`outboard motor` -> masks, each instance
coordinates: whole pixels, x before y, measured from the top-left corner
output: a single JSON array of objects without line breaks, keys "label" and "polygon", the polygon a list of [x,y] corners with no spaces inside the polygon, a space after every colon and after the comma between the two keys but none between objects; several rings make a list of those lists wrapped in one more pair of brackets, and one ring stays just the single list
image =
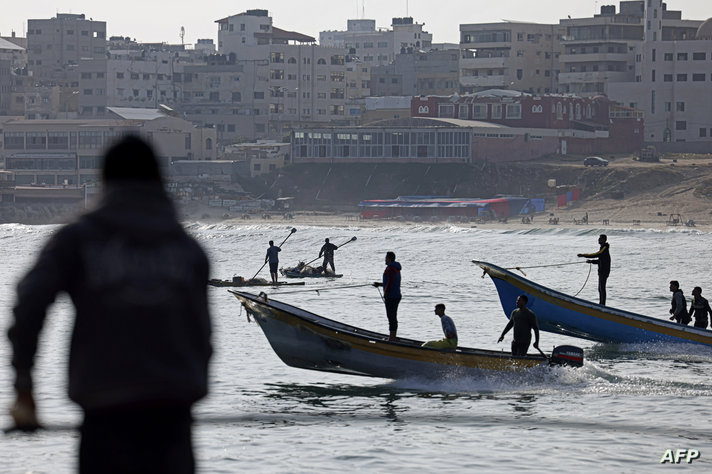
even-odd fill
[{"label": "outboard motor", "polygon": [[563,346],[558,346],[553,349],[552,354],[549,360],[551,365],[562,365],[576,367],[583,367],[583,357],[584,359],[583,349],[575,346],[567,345],[561,345]]}]

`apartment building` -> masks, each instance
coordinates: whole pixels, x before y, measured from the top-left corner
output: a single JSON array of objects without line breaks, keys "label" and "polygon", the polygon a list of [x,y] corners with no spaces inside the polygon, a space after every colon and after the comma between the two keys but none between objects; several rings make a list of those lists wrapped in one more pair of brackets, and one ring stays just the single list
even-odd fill
[{"label": "apartment building", "polygon": [[11,94],[14,83],[15,69],[23,68],[22,60],[25,56],[25,49],[14,42],[0,37],[0,115],[9,115],[11,108]]},{"label": "apartment building", "polygon": [[561,45],[559,39],[562,29],[557,25],[517,22],[503,22],[483,24],[460,24],[460,87],[463,92],[475,92],[490,89],[510,89],[535,93],[548,93],[557,91],[560,68],[559,57],[561,53]]},{"label": "apartment building", "polygon": [[386,65],[395,60],[396,55],[407,52],[429,51],[432,47],[432,35],[424,30],[424,23],[415,23],[412,17],[392,18],[391,29],[377,28],[375,20],[369,19],[352,19],[347,21],[347,31],[328,31],[320,32],[319,39],[319,44],[325,46],[347,48],[350,54],[357,56],[360,60],[373,66]]},{"label": "apartment building", "polygon": [[425,95],[449,95],[459,91],[459,50],[454,48],[449,50],[433,50],[426,52],[413,52],[396,55],[394,61],[388,65],[374,66],[371,70],[371,92],[373,96],[402,96]]},{"label": "apartment building", "polygon": [[[314,38],[300,33],[283,30],[273,26],[272,19],[266,10],[249,10],[242,13],[218,20],[218,50],[230,62],[241,63],[254,62],[255,75],[252,79],[255,88],[239,87],[247,81],[233,81],[238,88],[232,92],[238,93],[247,100],[254,103],[251,114],[266,117],[255,121],[253,135],[246,138],[282,137],[298,122],[329,123],[349,122],[346,112],[347,64],[349,60],[345,48],[317,46]],[[268,67],[265,75],[260,68],[265,60]]]},{"label": "apartment building", "polygon": [[74,14],[59,13],[52,19],[29,19],[27,33],[28,65],[36,82],[49,82],[71,87],[78,87],[78,65],[81,58],[100,58],[105,57],[107,49],[106,36],[106,23],[102,21],[87,20],[84,14]]},{"label": "apartment building", "polygon": [[152,142],[163,167],[173,161],[189,159],[213,160],[216,156],[215,147],[216,139],[214,130],[197,128],[185,120],[169,115],[170,110],[123,109],[117,108],[110,110],[114,118],[104,119],[35,120],[11,120],[4,123],[2,130],[2,151],[6,169],[14,174],[16,185],[40,184],[51,185],[78,185],[90,182],[99,182],[102,153],[114,139],[126,134],[140,134]]},{"label": "apartment building", "polygon": [[[634,79],[624,83],[610,83],[608,90],[609,96],[613,99],[641,109],[645,112],[645,142],[664,150],[712,153],[712,18],[702,23],[681,19],[680,12],[668,12],[661,0],[649,0],[644,5],[644,40],[635,46]],[[690,25],[699,25],[692,33]]]}]

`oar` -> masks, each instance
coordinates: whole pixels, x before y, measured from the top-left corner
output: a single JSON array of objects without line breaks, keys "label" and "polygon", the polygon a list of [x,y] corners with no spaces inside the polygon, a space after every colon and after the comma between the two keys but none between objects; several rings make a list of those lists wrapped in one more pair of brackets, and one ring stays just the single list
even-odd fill
[{"label": "oar", "polygon": [[[292,228],[289,235],[286,237],[278,247],[281,248],[290,236],[298,230],[296,228]],[[267,261],[265,261],[258,271],[256,273],[250,280],[253,280],[261,271],[267,263]]]},{"label": "oar", "polygon": [[[337,249],[346,245],[349,243],[354,241],[358,239],[357,238],[356,235],[349,240],[338,246],[337,245]],[[305,266],[310,264],[322,257],[320,255],[312,260],[306,263]]]}]

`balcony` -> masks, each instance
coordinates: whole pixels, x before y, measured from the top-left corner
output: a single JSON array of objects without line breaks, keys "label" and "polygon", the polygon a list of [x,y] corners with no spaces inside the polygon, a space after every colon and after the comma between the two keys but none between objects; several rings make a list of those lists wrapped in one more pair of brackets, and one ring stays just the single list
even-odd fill
[{"label": "balcony", "polygon": [[484,69],[505,68],[505,61],[510,58],[502,57],[494,57],[490,58],[472,58],[460,59],[460,69]]},{"label": "balcony", "polygon": [[634,58],[632,54],[620,53],[580,53],[576,54],[564,54],[560,55],[559,60],[561,64],[574,63],[579,63],[583,62],[587,63],[606,62],[633,62]]},{"label": "balcony", "polygon": [[508,84],[507,79],[508,76],[503,75],[501,76],[460,76],[460,85],[464,87],[504,87]]},{"label": "balcony", "polygon": [[609,82],[631,82],[634,78],[634,73],[611,71],[594,71],[590,72],[581,72],[559,73],[559,82],[561,85],[568,84],[584,83]]}]

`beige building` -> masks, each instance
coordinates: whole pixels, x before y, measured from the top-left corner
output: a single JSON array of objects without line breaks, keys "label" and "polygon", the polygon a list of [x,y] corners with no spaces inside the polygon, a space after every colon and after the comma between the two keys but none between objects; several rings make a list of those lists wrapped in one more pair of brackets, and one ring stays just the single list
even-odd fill
[{"label": "beige building", "polygon": [[74,14],[59,13],[52,19],[29,19],[27,32],[28,66],[36,82],[52,82],[71,87],[78,87],[78,66],[80,58],[101,58],[106,56],[106,22],[102,21],[87,20],[84,14]]},{"label": "beige building", "polygon": [[[242,13],[218,20],[218,52],[226,58],[227,63],[243,64],[254,62],[254,88],[244,87],[245,81],[236,81],[231,92],[240,93],[242,98],[255,103],[251,113],[258,116],[265,116],[266,120],[255,119],[254,134],[248,138],[272,137],[279,138],[287,134],[296,123],[309,122],[323,123],[348,122],[346,112],[347,64],[350,60],[344,47],[331,47],[317,46],[315,38],[302,34],[283,30],[273,26],[272,19],[266,10],[249,10]],[[260,72],[265,60],[267,65],[266,73]],[[203,90],[203,96],[216,91]]]},{"label": "beige building", "polygon": [[0,37],[0,115],[10,115],[12,106],[11,95],[14,85],[14,78],[17,74],[15,69],[20,69],[26,66],[26,52],[25,48],[17,44],[20,41],[12,42],[17,38],[12,38],[7,39]]},{"label": "beige building", "polygon": [[17,186],[33,184],[58,185],[75,185],[99,181],[102,154],[107,145],[120,136],[127,134],[140,134],[153,143],[159,158],[164,166],[175,160],[190,159],[214,160],[216,156],[214,130],[197,128],[185,120],[168,115],[164,111],[140,109],[112,109],[115,119],[31,120],[10,120],[4,123],[2,131],[2,150],[6,170],[13,172]]},{"label": "beige building", "polygon": [[543,94],[557,91],[558,83],[557,78],[560,69],[559,60],[561,49],[559,40],[560,28],[556,25],[516,22],[504,22],[484,24],[460,24],[460,89],[465,92],[476,92],[489,89],[509,89]]},{"label": "beige building", "polygon": [[691,34],[689,28],[692,21],[680,19],[680,12],[667,12],[661,0],[652,0],[645,7],[645,40],[639,43],[634,50],[635,57],[634,80],[623,83],[610,83],[608,90],[609,96],[615,100],[642,109],[645,114],[645,142],[660,149],[673,151],[712,152],[712,19],[703,22],[693,22],[700,26]]}]

